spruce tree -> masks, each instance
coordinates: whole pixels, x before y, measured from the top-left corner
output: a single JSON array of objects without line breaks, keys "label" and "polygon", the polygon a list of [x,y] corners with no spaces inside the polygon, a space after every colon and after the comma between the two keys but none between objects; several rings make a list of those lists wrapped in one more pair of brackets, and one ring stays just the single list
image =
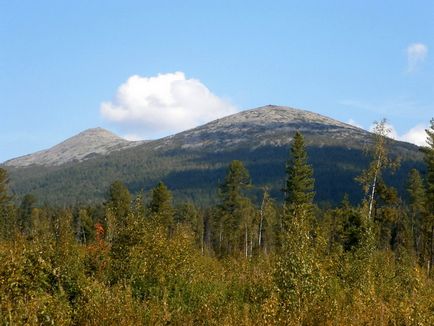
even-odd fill
[{"label": "spruce tree", "polygon": [[20,213],[18,217],[18,225],[20,229],[21,232],[27,235],[29,235],[32,227],[32,212],[34,208],[34,206],[36,202],[36,198],[31,194],[26,194],[23,198],[23,199],[20,206]]},{"label": "spruce tree", "polygon": [[113,214],[115,214],[118,220],[122,220],[126,218],[130,210],[131,202],[131,197],[130,193],[125,185],[120,181],[114,181],[110,186],[106,206],[112,210]]},{"label": "spruce tree", "polygon": [[244,197],[243,191],[248,188],[251,184],[250,176],[248,171],[245,167],[242,162],[238,160],[233,160],[230,164],[228,168],[226,176],[224,182],[220,186],[221,207],[228,213],[231,214],[235,211],[239,204],[240,199]]},{"label": "spruce tree", "polygon": [[9,238],[14,233],[16,224],[16,219],[15,221],[16,215],[15,209],[11,203],[11,198],[8,192],[8,182],[7,171],[1,168],[0,169],[0,238],[5,238],[3,239]]},{"label": "spruce tree", "polygon": [[0,208],[5,206],[5,205],[9,203],[10,199],[11,199],[8,193],[7,184],[8,186],[8,179],[6,170],[0,168]]},{"label": "spruce tree", "polygon": [[290,158],[286,165],[286,176],[287,174],[285,193],[285,205],[291,215],[308,215],[312,214],[313,206],[313,199],[315,194],[314,187],[313,169],[308,163],[308,156],[305,148],[303,136],[298,132],[296,132],[291,147]]},{"label": "spruce tree", "polygon": [[159,182],[156,187],[152,190],[151,199],[148,205],[148,208],[152,218],[159,224],[165,227],[168,231],[169,236],[172,229],[174,217],[174,209],[172,203],[172,195],[170,191],[167,187],[163,182]]},{"label": "spruce tree", "polygon": [[426,205],[425,188],[420,173],[415,169],[411,169],[408,180],[407,190],[409,198],[409,205],[411,225],[411,231],[413,239],[413,246],[415,250],[417,256],[421,258],[421,253],[422,247],[421,247],[423,240],[422,227],[426,214]]},{"label": "spruce tree", "polygon": [[[319,249],[314,247],[312,222],[313,216],[314,181],[312,168],[308,163],[308,158],[302,136],[298,131],[294,137],[291,149],[291,156],[286,166],[287,176],[285,194],[285,206],[283,222],[283,228],[280,252],[276,261],[274,276],[274,281],[279,297],[281,318],[293,320],[297,324],[304,324],[311,312],[309,307],[315,306],[315,302],[320,296],[323,279],[320,268]],[[316,242],[320,247],[323,241],[318,238]]]},{"label": "spruce tree", "polygon": [[244,191],[250,187],[251,183],[249,173],[241,161],[235,160],[230,163],[224,182],[220,186],[220,211],[217,228],[218,235],[219,249],[221,254],[230,253],[234,253],[239,249],[244,248],[245,255],[248,255],[247,242],[252,240],[252,230],[251,226],[253,218],[252,205],[249,199],[245,196]]}]

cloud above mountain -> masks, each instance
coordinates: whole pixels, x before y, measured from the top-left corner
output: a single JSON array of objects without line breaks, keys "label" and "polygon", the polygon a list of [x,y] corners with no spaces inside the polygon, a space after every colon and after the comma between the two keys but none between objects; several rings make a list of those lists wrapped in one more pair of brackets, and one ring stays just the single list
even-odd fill
[{"label": "cloud above mountain", "polygon": [[[420,146],[427,146],[426,139],[427,141],[427,135],[425,131],[428,127],[422,124],[419,124],[402,134],[399,134],[394,126],[390,123],[386,123],[385,127],[387,128],[388,132],[388,137],[396,140],[408,142]],[[374,125],[370,125],[369,131],[374,132]]]},{"label": "cloud above mountain", "polygon": [[428,54],[428,48],[425,44],[421,43],[413,43],[408,46],[406,50],[408,63],[407,70],[410,73],[415,72],[419,67],[425,60]]},{"label": "cloud above mountain", "polygon": [[196,79],[187,78],[183,72],[161,74],[151,77],[145,77],[136,75],[129,77],[127,81],[119,87],[113,100],[101,104],[100,109],[101,115],[106,119],[120,126],[126,133],[145,138],[151,138],[169,134],[189,129],[215,119],[237,112],[237,108],[226,100],[219,97],[211,92],[203,83]]},{"label": "cloud above mountain", "polygon": [[427,135],[425,129],[429,128],[428,127],[421,124],[418,125],[412,128],[400,137],[400,140],[406,141],[421,146],[428,146],[427,141],[426,143],[427,137]]}]

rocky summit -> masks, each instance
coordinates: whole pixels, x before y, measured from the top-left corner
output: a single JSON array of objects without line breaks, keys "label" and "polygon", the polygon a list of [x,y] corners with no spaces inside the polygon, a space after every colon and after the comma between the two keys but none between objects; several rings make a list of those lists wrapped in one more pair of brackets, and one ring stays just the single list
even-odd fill
[{"label": "rocky summit", "polygon": [[351,125],[308,111],[282,106],[268,105],[259,108],[248,110],[216,120],[199,127],[165,138],[148,145],[157,148],[189,148],[193,149],[206,148],[223,151],[227,148],[246,146],[253,148],[267,145],[278,146],[289,144],[295,131],[299,131],[307,136],[324,136],[338,141],[347,140],[349,136],[353,140],[366,138],[369,132]]},{"label": "rocky summit", "polygon": [[25,167],[33,165],[52,166],[56,166],[71,162],[80,162],[84,160],[89,159],[97,155],[106,155],[112,152],[136,146],[143,142],[135,142],[126,140],[118,136],[107,130],[98,127],[86,130],[56,145],[51,148],[16,158],[6,161],[3,165],[17,167]]}]

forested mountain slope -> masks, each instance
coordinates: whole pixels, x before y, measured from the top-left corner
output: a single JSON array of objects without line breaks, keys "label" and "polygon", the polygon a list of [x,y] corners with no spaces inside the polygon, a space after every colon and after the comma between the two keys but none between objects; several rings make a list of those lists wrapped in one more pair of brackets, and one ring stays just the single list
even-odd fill
[{"label": "forested mountain slope", "polygon": [[[278,199],[283,198],[280,191],[283,186],[285,163],[288,157],[289,145],[296,130],[300,131],[305,137],[311,165],[313,166],[317,182],[316,201],[337,203],[346,192],[352,200],[357,200],[361,197],[360,187],[353,179],[366,167],[370,159],[363,151],[373,143],[372,134],[362,129],[311,112],[285,107],[269,105],[261,108],[244,111],[168,137],[105,153],[96,152],[82,161],[55,162],[50,165],[13,166],[10,160],[6,166],[11,177],[11,186],[16,195],[20,196],[26,193],[33,193],[42,201],[60,204],[101,201],[109,184],[115,180],[122,180],[132,192],[147,191],[159,181],[163,180],[174,193],[176,199],[190,199],[199,204],[207,204],[216,200],[216,186],[223,178],[226,168],[231,160],[242,160],[251,173],[253,183],[258,187],[267,185],[271,188],[271,194]],[[407,143],[390,140],[392,155],[401,157],[401,168],[389,180],[391,184],[403,188],[410,168],[422,166],[422,159],[417,146]]]}]

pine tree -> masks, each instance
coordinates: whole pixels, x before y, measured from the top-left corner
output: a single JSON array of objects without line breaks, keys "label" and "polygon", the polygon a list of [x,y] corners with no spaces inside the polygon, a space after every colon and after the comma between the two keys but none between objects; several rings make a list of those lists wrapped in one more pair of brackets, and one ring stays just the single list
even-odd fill
[{"label": "pine tree", "polygon": [[0,238],[9,239],[14,232],[16,224],[16,213],[14,208],[11,203],[11,197],[8,192],[8,180],[7,171],[1,168],[0,169]]},{"label": "pine tree", "polygon": [[1,168],[0,169],[0,207],[4,207],[7,203],[8,204],[11,198],[8,193],[8,182],[7,171]]},{"label": "pine tree", "polygon": [[314,184],[313,171],[309,165],[302,135],[297,132],[294,137],[291,149],[291,156],[286,166],[287,175],[283,231],[280,250],[275,266],[274,281],[279,297],[282,318],[289,318],[297,324],[304,324],[311,314],[310,309],[315,306],[315,302],[320,296],[323,280],[320,267],[319,251],[314,245],[312,222],[314,218],[313,213]]},{"label": "pine tree", "polygon": [[130,210],[131,202],[131,197],[130,193],[125,185],[120,181],[115,181],[110,186],[106,206],[113,211],[112,212],[117,218],[120,221],[126,218]]},{"label": "pine tree", "polygon": [[308,158],[304,143],[303,136],[297,131],[292,142],[290,157],[286,165],[286,174],[287,176],[285,192],[285,206],[289,213],[294,216],[308,216],[312,215],[313,207],[313,199],[315,195],[314,186],[315,181],[313,177],[313,169],[308,163]]},{"label": "pine tree", "polygon": [[231,214],[236,210],[239,204],[240,198],[244,197],[243,191],[249,188],[251,184],[250,176],[248,171],[245,167],[241,161],[235,160],[230,163],[228,168],[226,176],[224,182],[220,186],[221,207],[228,213]]},{"label": "pine tree", "polygon": [[420,173],[415,169],[411,169],[408,180],[407,190],[409,197],[409,205],[412,235],[413,239],[413,245],[417,256],[421,258],[421,247],[423,240],[422,227],[424,220],[426,216],[426,205],[425,188]]},{"label": "pine tree", "polygon": [[21,232],[27,235],[29,235],[31,231],[32,227],[32,212],[35,206],[34,206],[36,202],[36,198],[31,194],[26,194],[23,198],[23,199],[20,206],[20,213],[18,217],[18,225],[20,229]]},{"label": "pine tree", "polygon": [[341,251],[348,252],[353,251],[359,247],[360,245],[363,234],[362,218],[360,215],[360,211],[352,206],[350,202],[347,194],[345,194],[341,203],[338,208],[331,210],[326,216],[323,228],[330,230],[328,237],[329,240],[328,249],[329,254],[334,251],[340,252]]},{"label": "pine tree", "polygon": [[163,182],[159,182],[156,187],[152,191],[151,200],[148,205],[149,212],[154,220],[161,225],[167,228],[169,232],[173,224],[174,214],[174,209],[172,203],[172,195],[170,191],[167,187]]},{"label": "pine tree", "polygon": [[248,243],[252,241],[252,235],[253,231],[252,226],[253,213],[251,201],[245,196],[244,191],[250,187],[251,183],[249,173],[241,161],[235,160],[230,163],[224,182],[220,186],[220,211],[218,225],[218,235],[219,249],[221,254],[228,253],[234,253],[239,249],[244,248],[244,252],[247,257],[248,254]]}]

